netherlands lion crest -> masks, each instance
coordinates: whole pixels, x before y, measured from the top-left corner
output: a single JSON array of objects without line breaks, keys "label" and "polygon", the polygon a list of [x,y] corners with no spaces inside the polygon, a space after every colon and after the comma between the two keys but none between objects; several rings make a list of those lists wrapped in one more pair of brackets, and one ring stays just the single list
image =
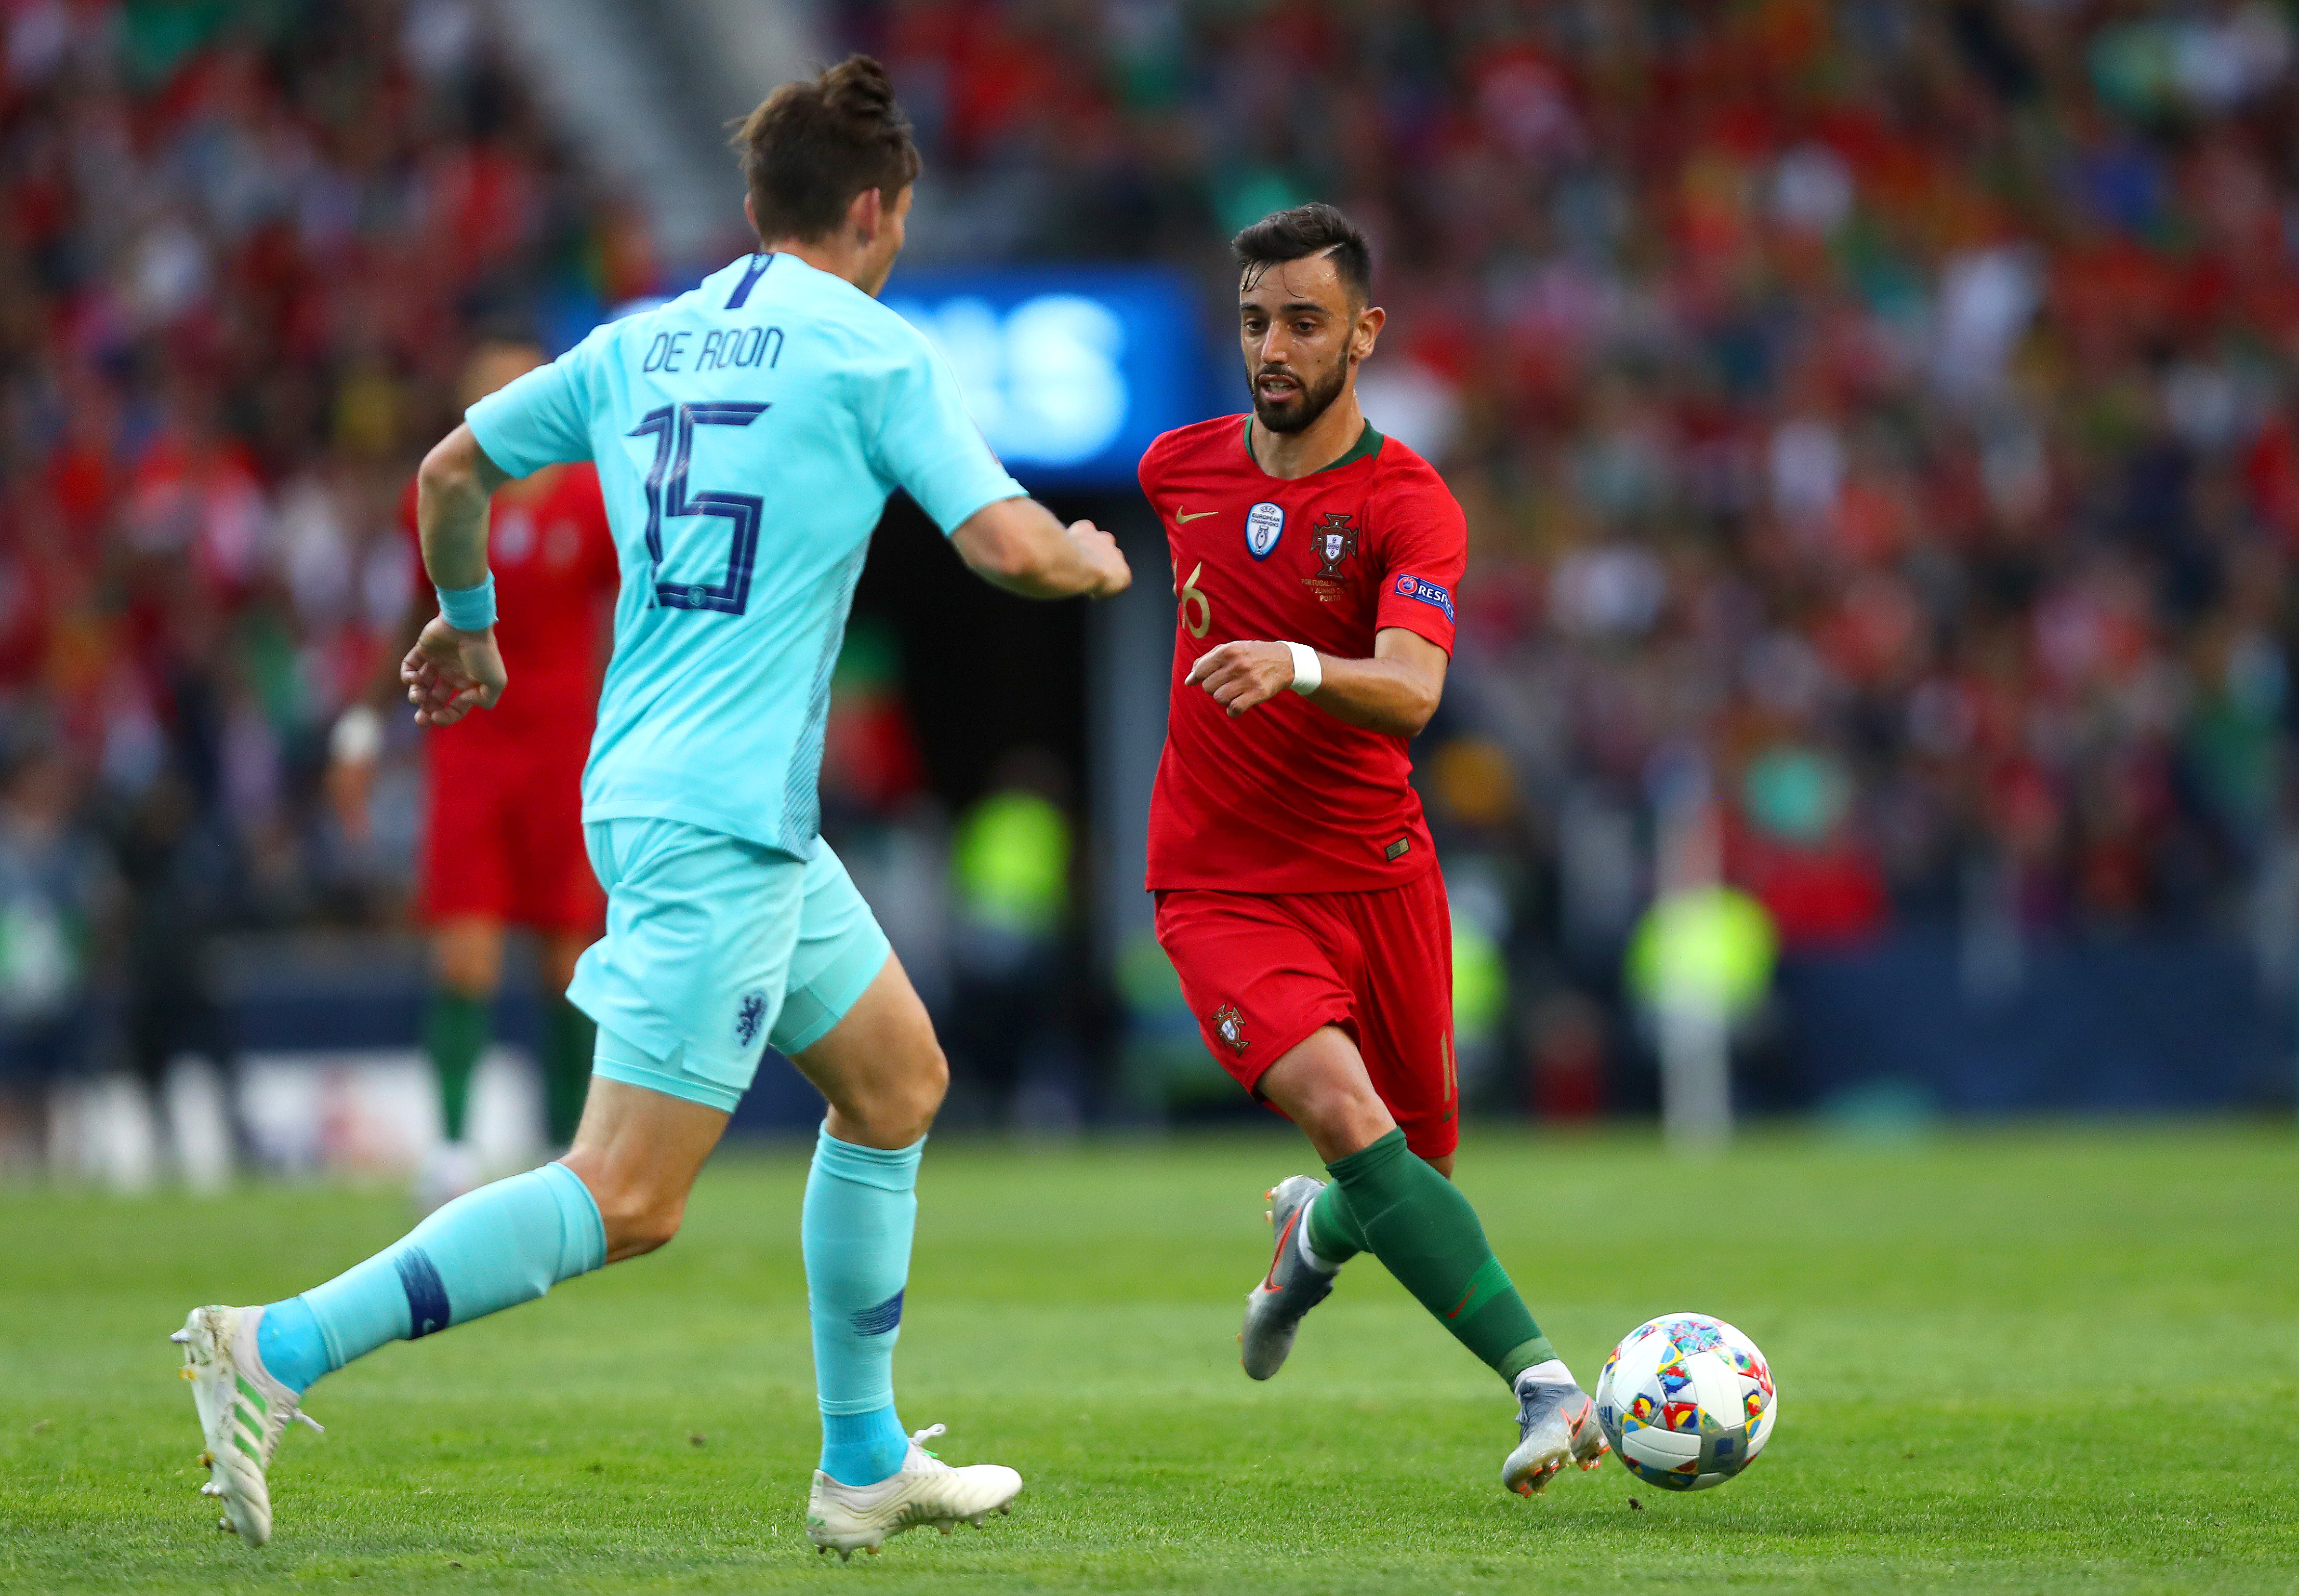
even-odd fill
[{"label": "netherlands lion crest", "polygon": [[1340,565],[1357,552],[1359,530],[1349,525],[1352,515],[1340,513],[1326,513],[1322,524],[1310,533],[1310,547],[1322,562],[1318,577],[1333,579],[1339,575]]},{"label": "netherlands lion crest", "polygon": [[1235,1004],[1224,1004],[1215,1011],[1211,1018],[1213,1028],[1222,1041],[1241,1056],[1247,1048],[1244,1018]]}]

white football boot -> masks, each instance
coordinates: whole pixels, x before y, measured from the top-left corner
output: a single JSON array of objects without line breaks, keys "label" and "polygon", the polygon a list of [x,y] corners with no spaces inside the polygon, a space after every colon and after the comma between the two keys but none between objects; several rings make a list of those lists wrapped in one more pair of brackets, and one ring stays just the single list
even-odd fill
[{"label": "white football boot", "polygon": [[477,1155],[466,1143],[444,1141],[426,1152],[418,1173],[414,1194],[415,1206],[424,1217],[484,1184]]},{"label": "white football boot", "polygon": [[822,1554],[835,1550],[847,1561],[857,1548],[875,1555],[887,1537],[922,1524],[934,1523],[947,1535],[960,1518],[979,1526],[989,1513],[1007,1514],[1023,1483],[1020,1475],[1008,1467],[985,1464],[952,1468],[921,1444],[947,1432],[944,1426],[936,1424],[912,1434],[903,1466],[895,1475],[871,1485],[856,1487],[841,1484],[818,1469],[814,1474],[806,1512],[807,1534]]},{"label": "white football boot", "polygon": [[1592,1402],[1564,1369],[1561,1360],[1551,1365],[1560,1377],[1535,1379],[1530,1369],[1519,1377],[1515,1388],[1520,1402],[1520,1443],[1504,1463],[1505,1488],[1524,1496],[1538,1495],[1569,1460],[1585,1471],[1598,1468],[1610,1447],[1597,1419]]},{"label": "white football boot", "polygon": [[1263,1280],[1248,1293],[1246,1311],[1240,1335],[1241,1365],[1251,1378],[1264,1381],[1274,1377],[1289,1354],[1303,1316],[1332,1292],[1332,1273],[1312,1267],[1303,1253],[1309,1205],[1325,1188],[1326,1184],[1307,1175],[1290,1177],[1265,1195],[1273,1204],[1267,1215],[1274,1234],[1272,1262]]},{"label": "white football boot", "polygon": [[299,1397],[264,1370],[256,1343],[263,1308],[213,1305],[192,1310],[183,1328],[169,1337],[186,1350],[181,1377],[191,1383],[205,1448],[199,1460],[210,1466],[211,1476],[201,1493],[220,1498],[226,1513],[218,1527],[237,1533],[249,1545],[262,1546],[271,1536],[272,1515],[266,1475],[288,1424],[299,1418],[317,1432],[324,1427],[300,1410]]}]

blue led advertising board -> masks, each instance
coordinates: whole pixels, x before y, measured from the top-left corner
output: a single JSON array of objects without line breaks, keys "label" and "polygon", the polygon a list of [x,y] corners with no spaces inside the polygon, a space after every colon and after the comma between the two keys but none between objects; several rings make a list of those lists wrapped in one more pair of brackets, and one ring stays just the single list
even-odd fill
[{"label": "blue led advertising board", "polygon": [[[1163,269],[1083,266],[909,269],[898,267],[881,300],[926,334],[951,363],[973,418],[1006,467],[1031,490],[1133,490],[1140,455],[1158,434],[1216,414],[1207,376],[1205,338],[1194,300],[1179,274]],[[547,307],[546,328],[554,354],[574,344],[599,318],[594,301]],[[610,320],[660,306],[666,299],[649,296],[618,305],[605,315]]]},{"label": "blue led advertising board", "polygon": [[1206,418],[1204,335],[1191,296],[1178,274],[1158,269],[1081,267],[899,269],[880,297],[925,333],[951,362],[974,418],[1004,464],[1027,486],[1035,489],[1132,489],[1140,455],[1158,433]]}]

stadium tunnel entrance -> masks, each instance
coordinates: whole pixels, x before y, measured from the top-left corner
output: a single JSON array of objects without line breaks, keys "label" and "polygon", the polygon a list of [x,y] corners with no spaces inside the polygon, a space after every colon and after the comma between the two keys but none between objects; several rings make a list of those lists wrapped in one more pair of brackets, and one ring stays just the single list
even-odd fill
[{"label": "stadium tunnel entrance", "polygon": [[[985,794],[997,779],[1000,760],[1024,749],[1042,749],[1066,772],[1075,804],[1083,805],[1086,773],[1085,604],[1031,602],[992,587],[967,571],[949,542],[906,494],[895,495],[874,538],[854,601],[854,629],[867,633],[876,626],[896,641],[901,688],[922,759],[924,787],[954,816]],[[1099,499],[1054,502],[1065,520],[1106,513]]]},{"label": "stadium tunnel entrance", "polygon": [[[1058,1129],[1106,1115],[1117,1039],[1108,979],[1118,943],[1148,925],[1149,900],[1140,887],[1149,790],[1160,746],[1172,614],[1161,531],[1145,507],[1131,494],[1049,495],[1043,500],[1064,521],[1087,517],[1118,533],[1137,572],[1134,590],[1109,604],[1029,602],[982,583],[908,496],[894,496],[869,547],[834,684],[823,771],[824,831],[869,901],[937,1022],[954,1074],[943,1125]],[[819,1117],[819,1102],[793,1071],[767,1070],[736,1116],[738,1129],[801,1129]]]}]

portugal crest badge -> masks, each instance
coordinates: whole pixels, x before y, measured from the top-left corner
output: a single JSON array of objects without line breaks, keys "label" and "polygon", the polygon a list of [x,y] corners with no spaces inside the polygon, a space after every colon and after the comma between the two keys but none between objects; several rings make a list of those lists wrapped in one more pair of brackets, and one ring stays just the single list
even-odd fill
[{"label": "portugal crest badge", "polygon": [[1338,578],[1341,564],[1357,553],[1359,531],[1350,525],[1352,515],[1340,513],[1326,513],[1321,525],[1311,532],[1311,549],[1322,563],[1318,577],[1327,579]]},{"label": "portugal crest badge", "polygon": [[1211,1017],[1213,1028],[1223,1042],[1241,1056],[1247,1048],[1244,1018],[1235,1004],[1224,1004],[1216,1010]]}]

